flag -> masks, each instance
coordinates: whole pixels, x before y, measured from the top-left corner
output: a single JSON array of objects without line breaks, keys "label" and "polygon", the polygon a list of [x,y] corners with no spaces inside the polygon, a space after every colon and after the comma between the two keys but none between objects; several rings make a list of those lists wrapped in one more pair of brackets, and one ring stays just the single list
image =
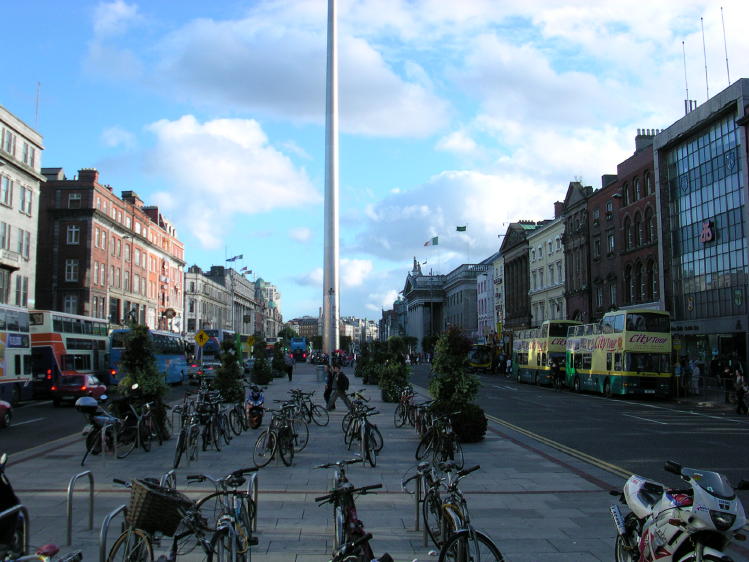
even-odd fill
[{"label": "flag", "polygon": [[246,272],[248,269],[248,267],[246,266],[240,269],[240,273]]},{"label": "flag", "polygon": [[456,231],[461,232],[465,232],[467,230],[467,226],[457,226],[456,229]]},{"label": "flag", "polygon": [[438,237],[434,237],[424,243],[424,246],[434,246],[438,245]]},{"label": "flag", "polygon": [[239,259],[243,259],[243,254],[241,254],[230,258],[226,259],[226,262],[233,262]]}]

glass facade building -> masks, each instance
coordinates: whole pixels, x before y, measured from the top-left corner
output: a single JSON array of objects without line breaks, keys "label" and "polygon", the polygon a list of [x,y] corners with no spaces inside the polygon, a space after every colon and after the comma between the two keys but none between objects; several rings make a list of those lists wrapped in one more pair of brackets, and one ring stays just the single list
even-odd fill
[{"label": "glass facade building", "polygon": [[663,249],[666,289],[666,309],[672,313],[674,334],[682,336],[682,355],[707,362],[715,356],[738,354],[746,362],[747,300],[747,165],[746,128],[738,124],[749,102],[749,81],[745,79],[737,82],[675,123],[656,138],[654,146],[659,170],[659,212],[664,234]]}]

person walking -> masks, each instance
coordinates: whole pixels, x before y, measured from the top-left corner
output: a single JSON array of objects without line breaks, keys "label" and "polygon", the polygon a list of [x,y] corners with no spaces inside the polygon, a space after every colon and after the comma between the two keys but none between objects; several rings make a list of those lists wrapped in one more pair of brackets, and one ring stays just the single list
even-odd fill
[{"label": "person walking", "polygon": [[737,406],[736,412],[739,414],[745,414],[749,413],[749,409],[745,401],[745,397],[749,388],[747,388],[747,384],[742,372],[737,368],[735,371],[734,386],[736,394]]},{"label": "person walking", "polygon": [[340,397],[343,401],[349,410],[352,408],[351,402],[347,395],[347,392],[349,384],[348,378],[339,365],[335,364],[332,368],[333,377],[332,380],[330,397],[327,404],[328,410],[334,410],[336,401]]},{"label": "person walking", "polygon": [[700,364],[695,361],[692,361],[691,372],[692,372],[691,376],[692,394],[699,396],[701,393],[701,369]]},{"label": "person walking", "polygon": [[292,379],[294,366],[295,362],[294,358],[292,354],[286,353],[284,357],[285,368],[287,373],[288,379],[291,383]]}]

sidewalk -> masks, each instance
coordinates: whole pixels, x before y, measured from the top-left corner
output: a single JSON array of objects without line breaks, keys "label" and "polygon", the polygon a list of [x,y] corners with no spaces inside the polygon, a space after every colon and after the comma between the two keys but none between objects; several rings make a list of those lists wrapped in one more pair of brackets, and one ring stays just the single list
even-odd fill
[{"label": "sidewalk", "polygon": [[[621,487],[622,479],[491,422],[484,442],[464,446],[466,466],[480,464],[482,468],[461,482],[468,498],[473,522],[492,537],[507,559],[515,562],[612,560],[615,530],[608,514],[609,489]],[[94,531],[87,530],[87,479],[78,484],[75,497],[73,547],[83,549],[85,560],[98,560],[99,527],[107,513],[128,501],[128,491],[112,485],[112,478],[125,479],[159,475],[171,468],[175,443],[173,439],[147,453],[135,451],[125,460],[90,458],[82,469],[83,438],[22,452],[11,458],[7,473],[18,495],[31,513],[31,545],[53,542],[64,545],[66,533],[66,491],[69,478],[83,470],[91,470],[96,480]],[[315,465],[354,456],[345,447],[340,424],[345,408],[340,402],[327,427],[310,426],[309,444],[289,468],[276,461],[258,473],[259,493],[258,546],[252,551],[254,561],[328,561],[332,533],[331,506],[317,507],[313,498],[327,492],[333,470],[316,470]],[[383,435],[385,444],[375,468],[361,465],[350,466],[349,477],[355,486],[383,483],[380,493],[360,497],[357,502],[358,513],[368,531],[374,533],[373,547],[377,555],[387,551],[397,560],[427,560],[432,546],[424,546],[422,533],[414,531],[415,513],[414,497],[401,492],[400,480],[415,465],[414,452],[419,441],[412,427],[394,428],[393,419],[394,404],[382,404],[378,388],[366,385],[365,393],[381,413],[374,418]],[[186,486],[185,475],[199,473],[221,476],[235,469],[252,465],[252,447],[259,431],[249,431],[236,438],[219,453],[212,451],[201,453],[197,463],[177,470],[177,488],[196,498],[209,491],[208,487]],[[314,365],[298,364],[293,381],[274,379],[266,393],[267,404],[286,396],[288,388],[316,389],[322,395],[322,384],[316,381]],[[112,525],[108,543],[111,547],[119,531],[119,516]],[[352,391],[364,387],[348,368]],[[179,560],[203,560],[203,556],[194,553]],[[166,548],[156,547],[156,556]]]}]

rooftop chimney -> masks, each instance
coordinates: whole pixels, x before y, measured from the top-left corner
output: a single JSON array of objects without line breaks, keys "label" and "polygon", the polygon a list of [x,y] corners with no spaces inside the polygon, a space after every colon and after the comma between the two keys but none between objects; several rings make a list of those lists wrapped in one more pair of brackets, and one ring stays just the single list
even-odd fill
[{"label": "rooftop chimney", "polygon": [[99,172],[94,168],[86,168],[78,170],[78,177],[79,181],[91,184],[97,183],[98,181]]},{"label": "rooftop chimney", "polygon": [[604,174],[601,178],[601,184],[602,188],[606,187],[617,180],[618,176],[615,174]]},{"label": "rooftop chimney", "polygon": [[556,219],[562,216],[564,212],[564,202],[559,201],[555,201],[557,202],[554,202],[554,218]]},{"label": "rooftop chimney", "polygon": [[137,208],[143,208],[143,201],[139,197],[134,191],[122,191],[121,196],[122,200],[129,203],[133,205]]},{"label": "rooftop chimney", "polygon": [[637,153],[653,144],[653,140],[655,135],[662,131],[658,129],[637,129],[637,135],[635,139],[636,148],[635,153]]}]

